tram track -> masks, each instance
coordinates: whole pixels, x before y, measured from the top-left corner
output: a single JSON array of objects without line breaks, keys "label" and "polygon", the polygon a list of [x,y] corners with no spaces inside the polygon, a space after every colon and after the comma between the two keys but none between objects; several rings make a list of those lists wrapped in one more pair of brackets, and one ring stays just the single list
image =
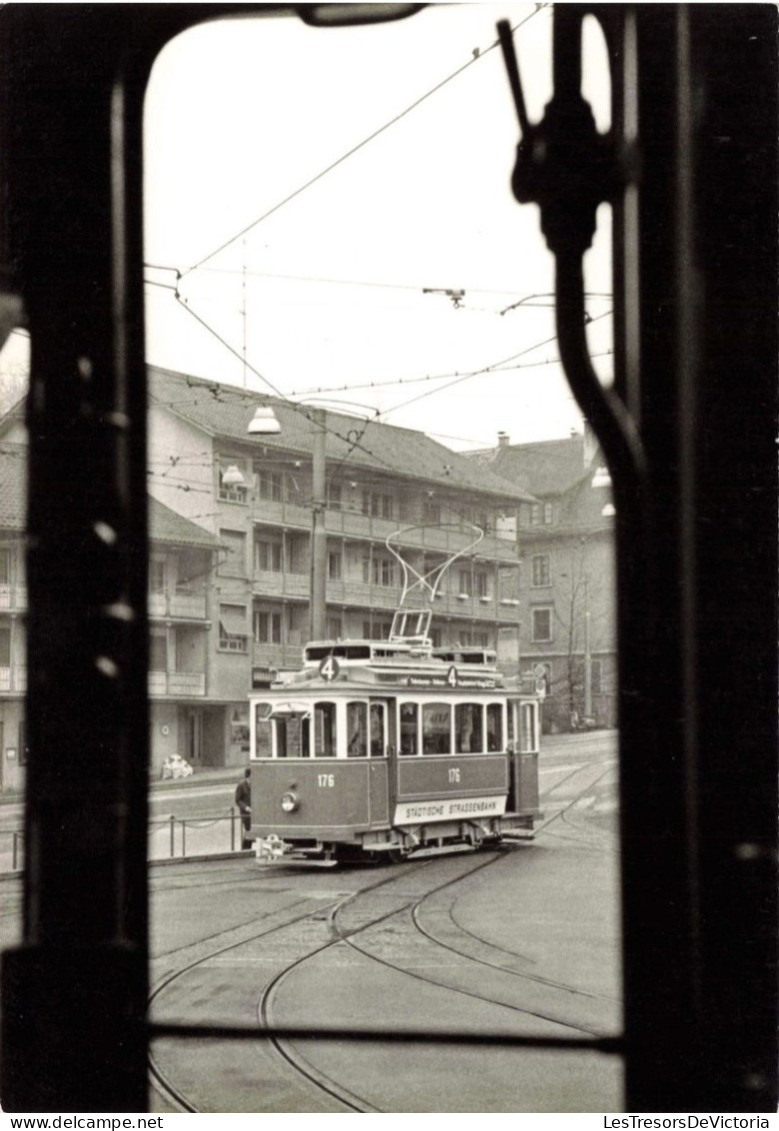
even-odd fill
[{"label": "tram track", "polygon": [[[263,930],[245,934],[246,928],[252,926],[252,921],[216,934],[189,947],[178,948],[179,953],[208,944],[206,953],[198,955],[157,982],[150,997],[150,1006],[173,984],[195,970],[228,953],[307,922],[326,922],[326,939],[284,968],[268,985],[273,985],[282,977],[301,963],[341,941],[332,937],[332,920],[339,906],[348,904],[360,896],[396,882],[411,869],[418,871],[435,864],[434,859],[406,865],[400,875],[392,874],[356,893],[350,892],[338,899],[328,900],[317,906],[278,924],[270,925]],[[157,1058],[152,1053],[149,1058],[150,1074],[156,1090],[179,1111],[196,1112],[201,1110],[186,1093],[169,1079],[157,1062]],[[268,1021],[263,1019],[263,1005],[267,992],[267,986],[258,1002],[257,1013],[267,1027]],[[321,1091],[334,1096],[325,1081],[317,1083],[313,1078],[311,1082]],[[278,1042],[271,1041],[278,1054],[290,1064],[291,1060],[278,1047]],[[360,1110],[345,1097],[339,1100],[349,1110]],[[267,1038],[262,1038],[262,1028],[258,1026],[258,1040],[268,1043]],[[228,936],[230,941],[217,946],[213,945]],[[170,951],[158,958],[168,957],[178,951]],[[323,912],[327,912],[327,918],[323,921]],[[365,923],[364,930],[372,924]],[[239,938],[233,937],[238,932]]]},{"label": "tram track", "polygon": [[[504,850],[467,856],[438,857],[409,863],[360,890],[321,900],[297,914],[289,913],[310,901],[304,898],[284,908],[285,921],[275,922],[265,915],[263,930],[257,930],[257,918],[206,938],[195,945],[168,951],[157,959],[179,958],[177,968],[156,985],[152,998],[159,1003],[169,988],[231,954],[274,940],[274,955],[297,947],[255,992],[254,1022],[259,1021],[257,1040],[231,1044],[232,1055],[238,1053],[246,1067],[244,1074],[257,1088],[256,1077],[267,1078],[270,1049],[283,1073],[285,1094],[302,1092],[308,1098],[302,1108],[289,1103],[264,1110],[374,1113],[394,1109],[375,1105],[352,1081],[334,1078],[336,1074],[315,1062],[309,1050],[287,1040],[262,1038],[262,1029],[279,1021],[284,1008],[279,996],[284,987],[294,986],[296,976],[316,967],[339,947],[393,974],[411,978],[433,989],[466,998],[490,1008],[507,1009],[548,1026],[564,1026],[568,1032],[602,1037],[603,1029],[583,1023],[583,1019],[508,1002],[408,967],[381,954],[381,930],[393,928],[399,948],[422,940],[431,957],[444,951],[461,963],[460,974],[471,980],[474,970],[497,972],[536,994],[560,994],[583,1005],[614,1005],[615,999],[598,995],[527,969],[511,970],[511,963],[529,964],[531,957],[490,943],[460,926],[452,915],[460,894],[445,906],[450,928],[448,939],[423,922],[425,904],[485,869],[507,860]],[[151,1058],[150,1069],[155,1089],[174,1110],[193,1112],[208,1110],[197,1090],[178,1082],[174,1055],[172,1069]],[[538,831],[563,818],[611,771],[612,761],[607,766],[544,822]],[[430,887],[430,871],[440,872],[443,863],[448,874]],[[230,1110],[259,1110],[253,1101],[248,1107],[232,1106]],[[452,941],[451,928],[459,936]],[[301,949],[300,934],[306,935]]]}]

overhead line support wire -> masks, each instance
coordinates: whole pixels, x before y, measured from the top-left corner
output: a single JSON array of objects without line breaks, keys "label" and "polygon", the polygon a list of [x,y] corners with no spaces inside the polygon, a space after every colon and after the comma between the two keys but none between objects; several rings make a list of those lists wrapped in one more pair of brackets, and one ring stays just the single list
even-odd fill
[{"label": "overhead line support wire", "polygon": [[[558,339],[558,333],[515,354],[491,364],[458,377],[443,386],[428,391],[396,405],[382,412],[380,416],[386,416],[417,401],[442,392],[464,381],[496,371],[501,366],[505,366],[509,362]],[[594,317],[590,317],[587,325],[609,315],[613,312],[608,311]]]},{"label": "overhead line support wire", "polygon": [[[246,366],[253,374],[266,383],[273,392],[291,409],[301,414],[311,423],[317,424],[330,434],[348,445],[352,445],[350,452],[356,447],[371,458],[392,471],[398,470],[373,453],[357,440],[353,441],[328,426],[316,421],[311,411],[291,400],[279,390],[247,360]],[[177,289],[176,298],[185,311],[187,311],[232,354],[243,363],[243,356],[223,338],[183,300]]]},{"label": "overhead line support wire", "polygon": [[[321,171],[223,243],[214,250],[183,271],[180,277],[192,273],[246,234],[299,195],[403,118],[446,85],[497,47],[500,41],[497,39],[486,48],[475,54],[460,67],[441,81],[398,114]],[[526,17],[511,29],[512,34],[546,7],[552,7],[548,2],[539,5]]]}]

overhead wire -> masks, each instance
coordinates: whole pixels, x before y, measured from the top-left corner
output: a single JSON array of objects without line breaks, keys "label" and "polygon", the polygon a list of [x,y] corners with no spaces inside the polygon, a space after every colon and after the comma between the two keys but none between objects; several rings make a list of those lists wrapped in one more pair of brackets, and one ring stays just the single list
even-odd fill
[{"label": "overhead wire", "polygon": [[[398,122],[457,77],[500,45],[497,38],[487,48],[474,50],[471,58],[404,109],[365,138],[281,200],[253,221],[181,273],[182,278],[200,268],[221,252],[244,236],[297,197]],[[540,11],[552,6],[549,2],[538,4],[532,12],[517,24],[510,29],[513,34],[537,15]]]}]

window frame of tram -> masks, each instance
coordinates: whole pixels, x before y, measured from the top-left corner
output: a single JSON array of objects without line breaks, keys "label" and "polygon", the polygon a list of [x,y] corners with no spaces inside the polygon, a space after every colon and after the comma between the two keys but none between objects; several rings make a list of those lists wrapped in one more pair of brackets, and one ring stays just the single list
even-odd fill
[{"label": "window frame of tram", "polygon": [[[387,756],[387,705],[383,702],[355,698],[344,703],[331,700],[315,700],[307,711],[275,711],[272,701],[261,701],[255,704],[255,723],[254,760],[323,759],[379,758]],[[311,735],[312,716],[314,721],[314,745],[312,756]],[[338,744],[341,733],[346,736],[343,752]]]}]

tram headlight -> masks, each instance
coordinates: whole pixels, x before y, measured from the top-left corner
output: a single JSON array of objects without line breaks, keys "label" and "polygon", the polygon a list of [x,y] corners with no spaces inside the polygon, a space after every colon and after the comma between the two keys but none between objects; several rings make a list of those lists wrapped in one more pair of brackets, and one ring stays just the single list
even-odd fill
[{"label": "tram headlight", "polygon": [[299,799],[295,793],[291,791],[283,793],[281,800],[281,806],[284,812],[291,813],[297,809],[299,805]]}]

